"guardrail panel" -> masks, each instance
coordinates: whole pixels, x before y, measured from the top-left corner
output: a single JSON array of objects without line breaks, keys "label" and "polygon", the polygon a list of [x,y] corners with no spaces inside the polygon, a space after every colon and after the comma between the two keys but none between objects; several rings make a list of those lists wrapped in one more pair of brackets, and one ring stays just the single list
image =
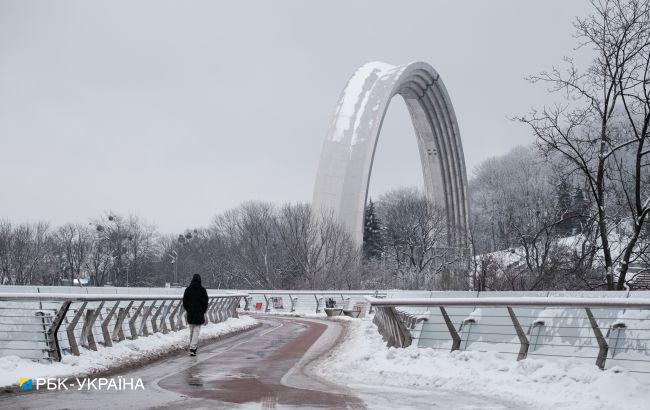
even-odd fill
[{"label": "guardrail panel", "polygon": [[[630,370],[650,373],[650,298],[626,298],[626,293],[619,293],[610,298],[597,293],[592,297],[510,297],[448,298],[407,298],[367,299],[379,312],[374,321],[389,346],[404,346],[398,338],[400,324],[408,328],[414,323],[415,312],[422,314],[422,309],[436,307],[439,313],[432,310],[417,318],[424,321],[421,332],[414,331],[411,335],[419,338],[418,345],[441,349],[455,348],[458,344],[460,349],[475,350],[488,350],[510,353],[519,360],[532,356],[547,357],[571,357],[590,361],[603,368],[622,363]],[[465,308],[460,324],[447,310]],[[398,314],[390,316],[390,309],[396,309]]]},{"label": "guardrail panel", "polygon": [[[181,305],[181,295],[153,293],[146,294],[104,293],[81,293],[67,294],[55,291],[46,293],[0,292],[0,355],[13,354],[36,360],[46,359],[60,361],[64,354],[82,355],[86,350],[98,350],[96,338],[100,334],[100,345],[108,347],[124,339],[125,328],[133,339],[153,333],[169,331],[165,321],[170,320],[170,326],[176,330],[184,327],[183,320],[184,312]],[[240,299],[247,294],[224,293],[218,294],[211,292],[211,297],[222,301],[215,313],[224,318],[237,316],[236,309]]]}]

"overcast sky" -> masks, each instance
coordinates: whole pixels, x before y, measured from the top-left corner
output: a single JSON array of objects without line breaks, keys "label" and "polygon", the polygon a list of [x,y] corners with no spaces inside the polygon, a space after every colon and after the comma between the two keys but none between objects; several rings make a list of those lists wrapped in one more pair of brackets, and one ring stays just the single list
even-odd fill
[{"label": "overcast sky", "polygon": [[[166,232],[207,225],[215,214],[250,198],[278,202],[310,201],[322,142],[340,93],[350,75],[364,62],[380,60],[396,65],[418,60],[430,63],[443,77],[458,116],[468,173],[483,160],[533,140],[528,130],[507,118],[553,100],[540,88],[527,84],[522,78],[558,63],[574,46],[572,19],[589,11],[587,1],[277,1],[114,1],[0,1],[0,217],[14,221],[84,222],[106,210],[136,213]],[[371,189],[373,197],[394,186],[421,184],[422,177],[413,130],[404,104],[396,98],[390,106],[377,151]]]}]

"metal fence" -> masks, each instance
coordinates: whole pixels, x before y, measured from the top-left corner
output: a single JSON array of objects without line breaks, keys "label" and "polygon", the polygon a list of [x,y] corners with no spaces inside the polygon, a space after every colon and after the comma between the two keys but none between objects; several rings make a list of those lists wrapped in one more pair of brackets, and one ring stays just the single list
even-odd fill
[{"label": "metal fence", "polygon": [[374,321],[388,346],[397,347],[417,346],[450,351],[461,350],[493,351],[513,355],[519,360],[533,356],[555,357],[560,358],[569,357],[593,361],[601,368],[623,365],[631,371],[650,372],[650,298],[554,297],[501,297],[393,298],[379,299],[368,297],[368,301],[376,310]]},{"label": "metal fence", "polygon": [[[80,346],[90,350],[97,350],[97,345],[109,346],[126,339],[135,339],[159,332],[164,333],[183,329],[187,324],[182,305],[182,295],[156,294],[139,295],[133,294],[79,294],[2,292],[0,296],[0,356],[11,354],[26,358],[59,361],[64,354],[80,355],[83,351]],[[241,299],[249,296],[244,293],[210,293],[209,298],[209,305],[206,317],[209,322],[216,323],[223,321],[230,317],[237,317],[237,309]]]}]

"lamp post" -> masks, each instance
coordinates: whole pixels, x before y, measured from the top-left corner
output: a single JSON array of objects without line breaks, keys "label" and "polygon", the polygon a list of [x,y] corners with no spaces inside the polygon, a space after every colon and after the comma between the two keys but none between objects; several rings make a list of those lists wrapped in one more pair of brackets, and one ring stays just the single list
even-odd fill
[{"label": "lamp post", "polygon": [[177,274],[178,264],[176,263],[178,256],[178,252],[177,254],[176,250],[172,250],[168,255],[169,255],[171,259],[171,263],[174,267],[174,278],[173,285],[176,286],[178,285]]}]

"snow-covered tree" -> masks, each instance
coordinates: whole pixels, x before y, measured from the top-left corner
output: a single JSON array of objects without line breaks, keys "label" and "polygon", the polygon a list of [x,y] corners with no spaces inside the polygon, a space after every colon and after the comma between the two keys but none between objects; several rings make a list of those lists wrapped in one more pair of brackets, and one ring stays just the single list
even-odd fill
[{"label": "snow-covered tree", "polygon": [[[592,62],[585,68],[577,66],[571,57],[565,58],[565,69],[554,68],[529,78],[534,83],[541,83],[560,96],[561,101],[551,107],[544,107],[518,119],[529,126],[538,139],[541,148],[550,155],[561,157],[569,164],[568,172],[579,174],[586,182],[587,193],[594,205],[593,214],[597,229],[595,233],[602,251],[606,284],[609,289],[624,289],[630,262],[644,245],[638,243],[650,209],[647,158],[650,151],[645,145],[650,135],[650,3],[645,0],[592,0],[592,14],[584,18],[577,18],[575,25],[580,48],[592,55]],[[613,229],[621,229],[621,220],[615,216],[623,209],[628,231],[613,242],[610,238]],[[618,279],[614,284],[615,266],[619,266]],[[620,206],[614,206],[620,198]]]},{"label": "snow-covered tree", "polygon": [[382,231],[381,222],[376,212],[375,205],[371,198],[365,210],[363,241],[363,253],[365,259],[375,259],[381,257],[383,248]]}]

